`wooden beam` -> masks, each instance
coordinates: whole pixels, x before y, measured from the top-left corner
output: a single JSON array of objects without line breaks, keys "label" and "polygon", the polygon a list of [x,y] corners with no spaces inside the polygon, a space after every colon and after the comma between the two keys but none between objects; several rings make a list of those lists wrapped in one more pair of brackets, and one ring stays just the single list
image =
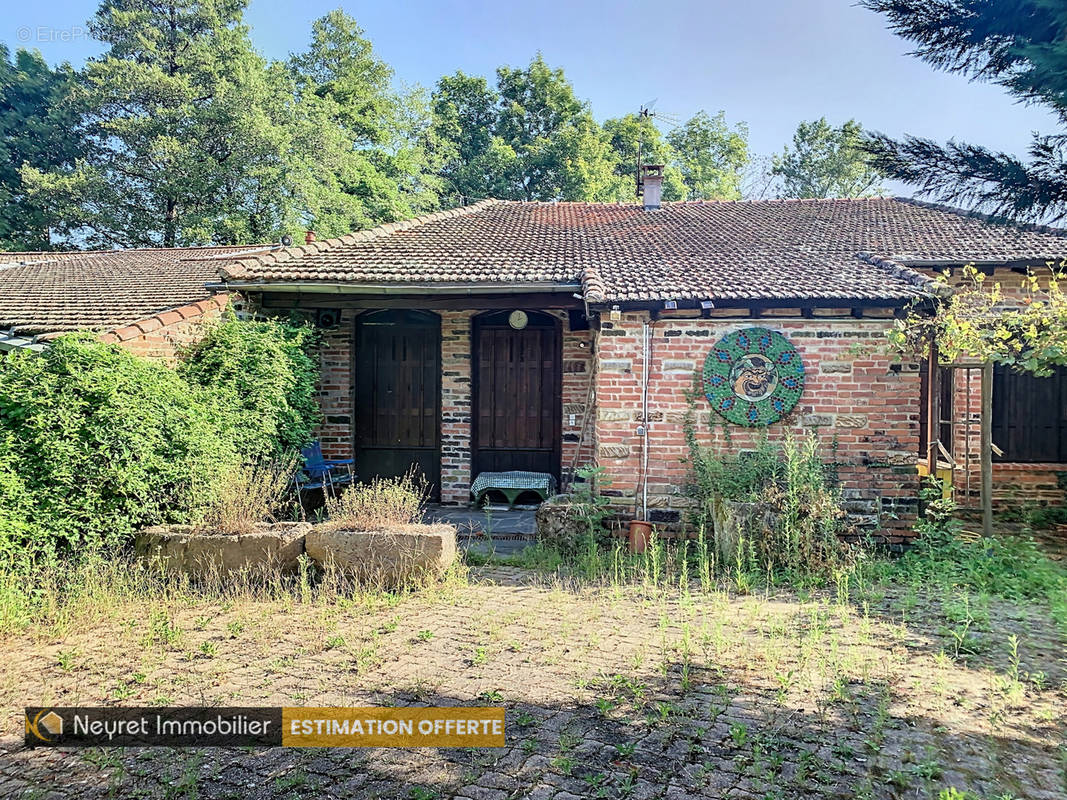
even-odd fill
[{"label": "wooden beam", "polygon": [[988,538],[993,534],[993,519],[992,502],[993,496],[992,455],[992,404],[993,370],[992,361],[983,365],[981,376],[981,417],[980,432],[981,450],[980,455],[981,477],[981,496],[983,527],[983,535]]},{"label": "wooden beam", "polygon": [[928,475],[934,479],[937,475],[936,468],[938,455],[936,444],[939,440],[940,434],[940,370],[938,364],[939,360],[936,342],[932,341],[929,348],[927,362],[927,430],[926,434],[927,450]]},{"label": "wooden beam", "polygon": [[581,301],[566,293],[528,293],[454,296],[442,295],[353,295],[318,293],[296,293],[264,292],[257,295],[262,308],[273,309],[326,308],[349,309],[412,309],[471,310],[516,308],[529,309],[583,309]]}]

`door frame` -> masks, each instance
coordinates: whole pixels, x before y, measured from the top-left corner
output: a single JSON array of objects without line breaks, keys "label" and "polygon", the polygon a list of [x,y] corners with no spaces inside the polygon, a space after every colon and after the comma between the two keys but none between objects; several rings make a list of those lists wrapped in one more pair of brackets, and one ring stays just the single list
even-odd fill
[{"label": "door frame", "polygon": [[374,314],[401,311],[413,311],[436,317],[434,351],[437,356],[437,368],[434,372],[435,378],[433,390],[435,401],[434,440],[433,450],[436,467],[436,481],[430,488],[430,501],[440,502],[442,491],[442,382],[443,360],[442,351],[443,321],[440,314],[432,310],[419,308],[375,308],[364,311],[356,315],[353,322],[351,356],[350,362],[352,423],[351,422],[352,452],[355,462],[355,474],[360,474],[359,447],[360,421],[357,417],[356,394],[360,385],[359,359],[361,332],[361,321]]},{"label": "door frame", "polygon": [[480,384],[480,335],[484,327],[484,319],[488,316],[519,310],[551,321],[556,342],[553,358],[552,381],[554,385],[552,423],[552,459],[553,474],[558,481],[562,479],[562,386],[563,337],[562,321],[554,315],[541,310],[517,306],[513,308],[486,310],[474,315],[471,319],[471,340],[470,344],[471,364],[470,418],[471,422],[470,457],[470,481],[474,480],[478,456]]}]

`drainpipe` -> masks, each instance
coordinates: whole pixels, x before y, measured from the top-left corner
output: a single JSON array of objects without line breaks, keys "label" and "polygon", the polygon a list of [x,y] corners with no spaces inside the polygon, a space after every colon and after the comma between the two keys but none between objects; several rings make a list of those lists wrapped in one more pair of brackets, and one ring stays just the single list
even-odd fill
[{"label": "drainpipe", "polygon": [[649,441],[648,396],[650,369],[651,345],[651,339],[653,324],[652,320],[645,320],[643,324],[642,359],[642,398],[641,425],[637,433],[643,438],[642,449],[641,482],[642,486],[640,520],[647,521],[647,481],[649,450]]}]

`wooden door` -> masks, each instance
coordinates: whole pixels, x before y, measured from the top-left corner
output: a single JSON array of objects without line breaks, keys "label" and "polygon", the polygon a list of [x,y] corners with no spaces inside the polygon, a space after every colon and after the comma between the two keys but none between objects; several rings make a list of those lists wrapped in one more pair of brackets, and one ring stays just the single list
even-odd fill
[{"label": "wooden door", "polygon": [[1003,462],[1067,462],[1067,368],[1057,368],[1051,377],[1039,377],[1014,371],[998,364],[994,369],[992,427],[993,441],[1003,452],[1003,456],[995,456],[995,460]]},{"label": "wooden door", "polygon": [[407,310],[365,312],[357,317],[354,394],[356,471],[362,481],[377,477],[399,477],[414,467],[429,484],[432,499],[440,499],[440,406],[441,344],[440,318],[431,312]]},{"label": "wooden door", "polygon": [[473,385],[472,478],[485,471],[525,470],[548,473],[560,478],[561,394],[561,345],[559,321],[549,315],[533,311],[527,312],[527,326],[518,331],[508,323],[509,311],[487,313],[475,318],[473,328],[474,355]]}]

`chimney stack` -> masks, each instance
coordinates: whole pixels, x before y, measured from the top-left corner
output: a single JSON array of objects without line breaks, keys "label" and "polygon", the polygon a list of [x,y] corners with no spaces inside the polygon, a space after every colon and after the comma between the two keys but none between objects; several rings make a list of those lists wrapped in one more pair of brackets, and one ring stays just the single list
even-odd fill
[{"label": "chimney stack", "polygon": [[316,236],[315,232],[311,230],[307,230],[305,234],[305,244],[309,245],[310,244],[316,241]]},{"label": "chimney stack", "polygon": [[662,184],[664,165],[643,165],[641,169],[643,205],[645,210],[655,210],[661,207]]}]

